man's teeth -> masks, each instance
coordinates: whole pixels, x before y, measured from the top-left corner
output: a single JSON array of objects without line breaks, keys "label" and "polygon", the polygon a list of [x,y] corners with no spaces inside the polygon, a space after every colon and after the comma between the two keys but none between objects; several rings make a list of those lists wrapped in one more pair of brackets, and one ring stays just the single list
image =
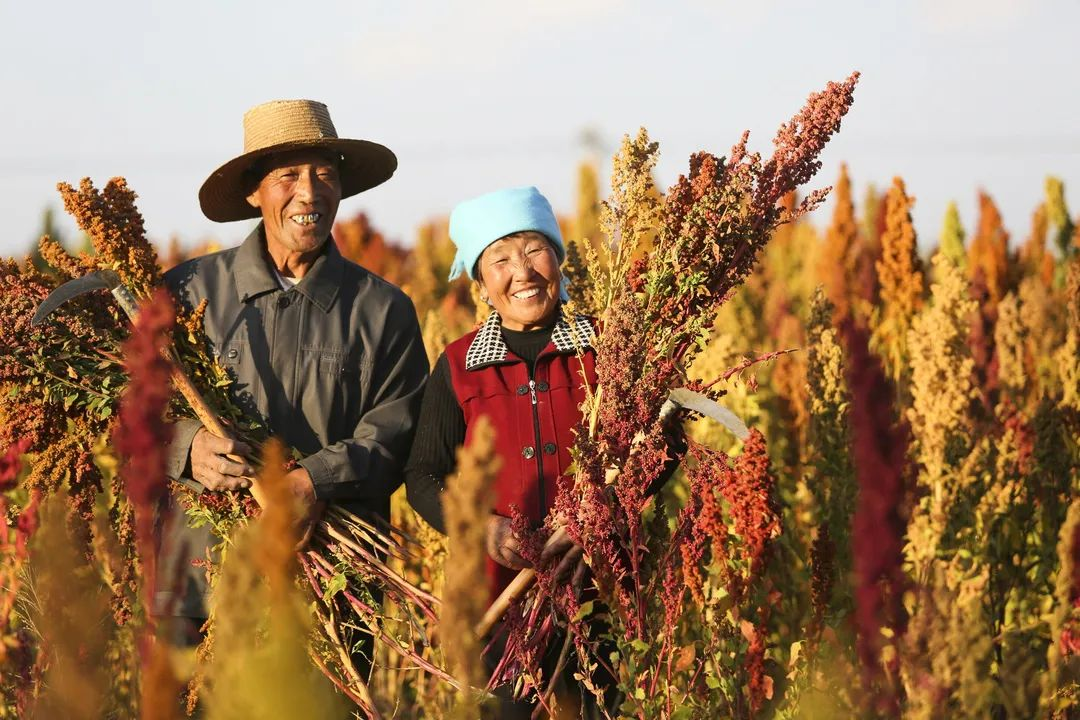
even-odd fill
[{"label": "man's teeth", "polygon": [[321,213],[309,213],[311,214],[295,215],[290,218],[298,224],[303,225],[313,224],[321,218]]},{"label": "man's teeth", "polygon": [[539,294],[539,289],[535,288],[525,290],[512,294],[517,299],[528,299],[533,297]]}]

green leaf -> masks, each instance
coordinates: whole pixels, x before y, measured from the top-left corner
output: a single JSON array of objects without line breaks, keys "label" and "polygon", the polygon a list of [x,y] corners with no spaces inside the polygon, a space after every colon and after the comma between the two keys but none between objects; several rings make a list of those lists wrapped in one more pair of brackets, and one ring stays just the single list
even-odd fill
[{"label": "green leaf", "polygon": [[573,619],[573,622],[578,622],[582,620],[586,617],[591,614],[595,602],[590,600],[582,604]]},{"label": "green leaf", "polygon": [[640,653],[646,653],[650,648],[649,644],[644,641],[639,639],[634,639],[630,644],[632,648],[636,651]]},{"label": "green leaf", "polygon": [[333,596],[343,591],[347,586],[347,579],[343,573],[337,573],[328,582],[323,594],[323,598],[324,602],[329,602]]},{"label": "green leaf", "polygon": [[720,681],[715,677],[711,675],[707,675],[705,679],[706,683],[709,688],[714,690],[720,688]]}]

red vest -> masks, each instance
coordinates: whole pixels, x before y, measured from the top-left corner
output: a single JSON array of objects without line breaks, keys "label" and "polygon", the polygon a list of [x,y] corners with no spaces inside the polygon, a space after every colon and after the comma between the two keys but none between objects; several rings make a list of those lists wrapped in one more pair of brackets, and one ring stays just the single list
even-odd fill
[{"label": "red vest", "polygon": [[[580,406],[586,397],[584,382],[595,388],[596,380],[592,324],[582,315],[571,321],[560,319],[553,330],[552,339],[538,356],[534,376],[530,380],[528,364],[508,350],[502,338],[499,317],[493,312],[487,323],[446,347],[452,386],[466,423],[465,445],[471,442],[475,419],[486,414],[495,428],[495,446],[503,462],[494,487],[494,513],[510,517],[512,505],[539,524],[553,506],[560,478],[566,477],[571,461],[570,450],[574,441],[573,429],[581,418]],[[493,594],[500,592],[517,573],[488,559],[488,574]]]}]

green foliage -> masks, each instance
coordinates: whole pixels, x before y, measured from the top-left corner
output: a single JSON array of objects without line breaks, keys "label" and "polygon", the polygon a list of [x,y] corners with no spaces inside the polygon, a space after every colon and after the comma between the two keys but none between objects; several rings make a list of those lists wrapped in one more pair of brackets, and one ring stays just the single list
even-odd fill
[{"label": "green foliage", "polygon": [[967,261],[967,251],[964,244],[966,235],[960,220],[958,209],[955,201],[950,201],[947,207],[940,238],[939,251],[955,265],[961,269],[965,269]]},{"label": "green foliage", "polygon": [[1073,242],[1075,226],[1071,218],[1065,201],[1064,184],[1059,178],[1048,176],[1045,182],[1045,193],[1048,218],[1051,228],[1053,243],[1057,250],[1059,258],[1066,261],[1072,258],[1078,250]]}]

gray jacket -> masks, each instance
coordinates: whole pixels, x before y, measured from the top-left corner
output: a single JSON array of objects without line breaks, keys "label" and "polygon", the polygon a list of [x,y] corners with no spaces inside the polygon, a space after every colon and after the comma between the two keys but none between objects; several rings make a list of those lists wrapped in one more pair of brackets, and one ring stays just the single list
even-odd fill
[{"label": "gray jacket", "polygon": [[[317,498],[388,514],[390,494],[402,483],[402,467],[409,452],[428,364],[413,303],[401,290],[341,256],[332,238],[327,241],[324,253],[295,287],[284,291],[271,269],[261,223],[239,247],[192,259],[170,270],[164,278],[180,304],[191,309],[206,297],[205,331],[218,358],[236,379],[232,398],[251,416],[260,418],[274,435],[306,456],[299,463],[310,472]],[[169,452],[167,473],[175,479],[184,479],[192,439],[201,425],[195,420],[179,421]],[[203,556],[202,548],[192,548],[196,557]]]}]

